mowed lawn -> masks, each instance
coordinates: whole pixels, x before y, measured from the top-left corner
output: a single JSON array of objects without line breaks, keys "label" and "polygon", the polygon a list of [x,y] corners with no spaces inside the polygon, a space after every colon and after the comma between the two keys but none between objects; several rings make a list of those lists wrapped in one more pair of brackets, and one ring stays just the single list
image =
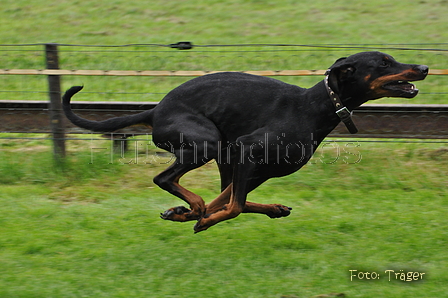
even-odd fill
[{"label": "mowed lawn", "polygon": [[[1,150],[0,237],[0,297],[313,297],[317,295],[335,293],[349,297],[444,297],[446,293],[448,257],[446,253],[448,242],[448,192],[446,187],[447,151],[445,144],[375,143],[371,142],[327,143],[306,167],[291,176],[272,180],[249,195],[250,200],[263,203],[280,203],[293,207],[290,217],[275,220],[259,215],[242,214],[237,218],[217,225],[204,232],[193,234],[193,223],[174,223],[159,219],[159,213],[182,202],[159,189],[152,183],[152,177],[166,167],[169,157],[149,159],[145,152],[138,152],[137,159],[133,150],[123,159],[108,154],[81,150],[88,142],[75,144],[64,170],[55,168],[45,144],[18,142]],[[182,180],[183,184],[209,201],[218,194],[219,182],[215,165],[211,164],[189,174]]]},{"label": "mowed lawn", "polygon": [[[272,297],[280,298],[325,297],[448,297],[448,237],[447,144],[442,142],[432,143],[381,142],[360,140],[325,143],[311,162],[300,171],[290,176],[269,181],[248,196],[251,201],[262,203],[280,203],[293,207],[290,217],[273,220],[261,215],[244,214],[197,234],[193,233],[193,223],[174,223],[159,219],[159,213],[183,202],[153,185],[152,178],[166,167],[170,159],[132,148],[125,157],[92,148],[108,148],[108,142],[68,141],[69,156],[63,166],[53,164],[50,142],[33,139],[7,139],[21,137],[35,138],[48,136],[1,134],[0,146],[0,297],[12,298],[109,297]],[[270,1],[145,1],[127,0],[96,1],[5,0],[0,5],[0,38],[2,44],[62,43],[91,45],[162,44],[190,41],[196,44],[374,44],[406,44],[414,48],[437,44],[436,59],[428,61],[413,51],[399,51],[399,61],[426,64],[433,68],[445,69],[448,1],[414,1],[407,3],[387,0],[369,1],[340,0]],[[121,91],[165,93],[169,86],[159,79],[147,81],[91,77],[79,79],[66,76],[63,81],[65,89],[74,84],[85,84],[86,91],[111,92]],[[45,100],[47,83],[44,77],[2,76],[1,99],[15,99],[15,92],[31,100]],[[338,57],[358,51],[348,48],[320,61],[304,59],[300,61],[268,59],[241,59],[244,69],[319,69],[327,67]],[[215,165],[210,164],[185,176],[180,182],[209,201],[219,194],[219,177]],[[44,68],[42,53],[25,47],[1,46],[0,68]],[[102,69],[104,62],[111,69],[127,69],[127,58],[102,60],[93,55],[84,60],[63,52],[60,60],[67,69]],[[428,89],[446,94],[445,79],[437,75],[417,84],[422,92],[416,100],[420,103]],[[145,59],[145,65],[138,59],[132,61],[132,69],[175,69],[170,60]],[[239,69],[238,62],[215,59],[209,69]],[[309,88],[314,79],[287,78]],[[186,69],[202,70],[195,64],[179,63]],[[108,100],[123,100],[125,94],[109,95]],[[430,103],[447,103],[434,97]]]}]

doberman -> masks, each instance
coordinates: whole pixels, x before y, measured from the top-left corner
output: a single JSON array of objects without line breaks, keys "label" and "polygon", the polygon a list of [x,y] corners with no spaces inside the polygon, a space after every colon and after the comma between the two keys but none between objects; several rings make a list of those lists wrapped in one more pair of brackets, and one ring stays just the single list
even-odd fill
[{"label": "doberman", "polygon": [[[277,218],[289,216],[291,208],[278,204],[260,204],[246,201],[247,194],[270,178],[288,175],[298,170],[307,163],[320,143],[342,120],[353,134],[357,130],[351,119],[351,111],[365,102],[383,97],[396,97],[413,98],[419,93],[411,81],[423,80],[429,72],[426,65],[402,64],[389,55],[374,51],[358,53],[338,60],[328,69],[325,79],[308,89],[289,84],[270,78],[235,72],[227,72],[210,74],[190,80],[169,92],[155,108],[134,115],[113,118],[102,121],[85,120],[71,112],[70,98],[84,87],[76,86],[70,88],[63,97],[63,109],[68,119],[77,126],[97,132],[110,132],[139,123],[153,127],[153,142],[159,147],[173,153],[176,158],[174,163],[154,178],[155,184],[189,204],[190,209],[182,206],[171,208],[160,215],[162,219],[184,222],[197,219],[194,232],[202,231],[222,221],[234,218],[241,213],[258,213]],[[184,174],[209,162],[214,159],[217,163],[221,178],[221,194],[208,204],[198,195],[181,186],[178,181]]]}]

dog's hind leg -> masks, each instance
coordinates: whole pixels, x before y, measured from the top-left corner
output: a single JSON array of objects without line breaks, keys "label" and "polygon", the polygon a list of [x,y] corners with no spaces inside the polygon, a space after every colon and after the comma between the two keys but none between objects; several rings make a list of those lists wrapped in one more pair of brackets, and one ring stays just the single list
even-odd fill
[{"label": "dog's hind leg", "polygon": [[189,164],[181,163],[177,159],[175,163],[154,178],[154,183],[163,189],[187,202],[192,210],[182,206],[170,208],[160,215],[162,219],[182,222],[192,220],[196,220],[202,217],[205,212],[205,202],[199,195],[195,194],[181,186],[179,183],[180,178],[187,172],[200,166],[200,164]]},{"label": "dog's hind leg", "polygon": [[158,118],[158,125],[154,125],[153,132],[153,139],[156,146],[172,153],[176,156],[176,161],[164,171],[154,178],[154,182],[161,188],[189,203],[190,209],[182,206],[171,208],[160,215],[162,219],[177,221],[182,221],[196,220],[202,217],[205,213],[205,203],[199,195],[193,193],[180,185],[179,181],[183,175],[190,171],[200,167],[216,158],[218,150],[220,138],[220,134],[213,122],[205,118],[188,114],[179,113],[178,117],[162,117]]}]

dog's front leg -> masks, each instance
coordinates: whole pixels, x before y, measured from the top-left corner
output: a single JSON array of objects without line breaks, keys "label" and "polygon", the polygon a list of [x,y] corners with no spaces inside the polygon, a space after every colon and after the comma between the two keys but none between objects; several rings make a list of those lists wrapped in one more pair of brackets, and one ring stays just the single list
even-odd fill
[{"label": "dog's front leg", "polygon": [[[243,212],[247,195],[244,191],[244,186],[234,182],[228,188],[227,192],[230,192],[230,199],[228,203],[221,206],[217,212],[211,213],[207,213],[203,218],[199,219],[194,228],[195,233],[206,230],[210,227],[222,221],[234,218]],[[242,180],[240,184],[245,184]]]},{"label": "dog's front leg", "polygon": [[[232,182],[223,192],[221,199],[215,201],[214,205],[212,201],[212,206],[217,207],[220,205],[219,210],[213,213],[208,213],[198,221],[194,228],[195,232],[203,231],[216,224],[222,221],[234,218],[244,211],[247,195],[248,191],[249,193],[250,186],[254,179],[253,175],[258,164],[259,163],[253,162],[253,152],[251,151],[249,146],[244,146],[242,141],[240,147],[241,152],[232,156],[239,156],[238,160],[234,160],[233,167],[233,177]],[[230,194],[230,198],[227,204],[222,205],[217,203],[228,201],[226,200]]]},{"label": "dog's front leg", "polygon": [[[289,216],[291,212],[292,208],[281,204],[262,204],[246,201],[244,208],[243,213],[253,213],[262,214],[266,215],[271,218],[277,218]],[[228,203],[229,203],[232,189],[232,183],[214,200],[206,205],[206,213],[205,217],[213,213],[215,213],[225,208]]]}]

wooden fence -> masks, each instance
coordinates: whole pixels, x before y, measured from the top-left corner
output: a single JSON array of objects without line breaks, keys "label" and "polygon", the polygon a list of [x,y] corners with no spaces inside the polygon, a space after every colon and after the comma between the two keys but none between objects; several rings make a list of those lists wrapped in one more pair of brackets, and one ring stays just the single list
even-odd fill
[{"label": "wooden fence", "polygon": [[[0,132],[51,132],[54,145],[54,153],[56,157],[65,157],[65,133],[80,133],[79,129],[72,126],[66,121],[61,108],[61,88],[60,77],[66,75],[99,76],[169,76],[196,77],[220,71],[157,71],[147,70],[143,71],[125,70],[73,70],[59,69],[58,44],[45,44],[46,69],[0,69],[0,75],[42,75],[48,77],[49,102],[15,101],[0,101],[0,113],[2,121],[0,123]],[[355,137],[422,138],[443,139],[448,138],[448,105],[364,105],[355,111],[354,119],[361,131]],[[99,119],[126,114],[135,113],[155,106],[155,103],[79,103],[72,108],[82,115],[90,114],[95,119]],[[259,70],[243,72],[263,76],[304,76],[323,75],[326,70]],[[122,137],[138,134],[147,133],[142,131],[133,129],[128,129],[117,133]],[[349,136],[342,126],[338,126],[330,136],[343,137]],[[429,75],[448,75],[448,69],[431,69]]]}]

